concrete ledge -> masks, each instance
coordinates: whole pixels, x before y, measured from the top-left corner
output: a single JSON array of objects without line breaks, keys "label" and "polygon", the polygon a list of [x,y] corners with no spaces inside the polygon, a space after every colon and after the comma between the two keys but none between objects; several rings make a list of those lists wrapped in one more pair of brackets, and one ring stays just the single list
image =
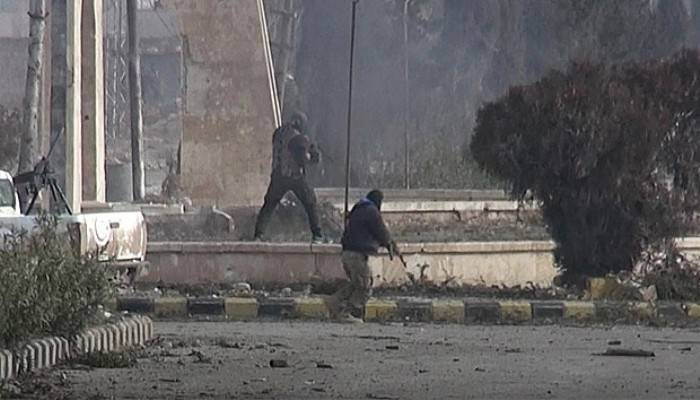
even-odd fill
[{"label": "concrete ledge", "polygon": [[[512,324],[533,323],[537,324],[598,322],[603,323],[638,323],[675,324],[700,323],[700,304],[690,303],[673,303],[661,302],[656,304],[636,302],[508,300],[480,299],[451,299],[443,300],[412,298],[395,300],[371,298],[365,307],[364,316],[366,321],[441,322],[472,324]],[[186,318],[200,313],[232,320],[245,321],[269,318],[326,320],[330,316],[322,297],[282,298],[218,298],[186,299],[182,297],[176,303],[187,307],[176,307],[166,314],[159,314],[154,306],[152,315],[163,318]],[[126,306],[140,303],[131,301],[120,301],[119,305]],[[169,298],[167,302],[173,302],[174,298]],[[126,308],[119,311],[132,311]],[[152,304],[158,304],[158,298]]]},{"label": "concrete ledge", "polygon": [[[247,282],[257,286],[286,286],[312,283],[346,278],[340,260],[341,246],[331,244],[244,242],[153,242],[148,245],[147,258],[151,266],[137,281],[150,284],[198,284]],[[438,283],[449,281],[455,285],[520,286],[532,285],[549,288],[558,271],[554,264],[553,251],[556,247],[552,241],[506,241],[427,243],[406,243],[401,246],[409,268],[405,271],[397,260],[390,261],[385,251],[369,259],[374,285],[396,287],[409,282],[407,272],[419,277],[422,270],[426,280]],[[689,257],[700,257],[700,237],[678,238],[679,249]]]},{"label": "concrete ledge", "polygon": [[[337,245],[313,245],[306,243],[213,242],[149,242],[147,257],[151,267],[136,281],[151,284],[198,284],[247,282],[256,286],[286,286],[333,280],[345,277],[340,258],[341,247]],[[418,277],[423,269],[425,279],[435,282],[449,281],[455,284],[481,284],[513,287],[517,285],[525,286],[530,283],[542,287],[549,287],[558,270],[554,267],[553,254],[554,244],[549,241],[495,241],[489,242],[425,243],[404,243],[401,247],[408,265],[407,272],[397,260],[390,260],[386,251],[370,258],[370,266],[375,286],[397,286],[408,282],[408,271]]]},{"label": "concrete ledge", "polygon": [[[535,211],[539,208],[532,204],[527,203],[520,206],[517,201],[509,200],[486,200],[476,201],[472,200],[462,201],[445,201],[414,200],[410,201],[389,201],[382,203],[382,213],[387,213],[391,214],[398,213],[449,213],[447,212],[457,213],[511,212],[524,211]],[[334,207],[341,210],[344,208],[344,203],[333,203]]]},{"label": "concrete ledge", "polygon": [[[130,347],[144,345],[153,338],[152,320],[145,316],[135,316],[121,322],[87,330],[70,340],[59,337],[33,340],[15,352],[0,349],[0,380],[11,379],[21,374],[55,366],[60,362],[92,353],[116,351]],[[125,301],[124,305],[133,305],[138,303]],[[115,335],[115,332],[123,332],[119,335]]]},{"label": "concrete ledge", "polygon": [[[383,189],[384,194],[386,199],[406,201],[426,200],[439,201],[463,201],[486,200],[508,200],[509,196],[502,190],[495,189],[491,190],[446,189]],[[323,201],[340,202],[344,201],[344,188],[316,188],[315,191],[318,198]],[[353,203],[368,193],[372,188],[349,188],[349,201]]]},{"label": "concrete ledge", "polygon": [[[219,253],[258,253],[275,254],[279,253],[288,254],[341,254],[341,248],[340,244],[321,244],[299,243],[290,242],[286,243],[258,242],[150,242],[148,246],[148,253],[202,253],[206,254]],[[401,243],[401,249],[405,256],[418,253],[427,254],[452,253],[509,253],[532,252],[550,252],[556,247],[552,241],[490,241],[486,242],[439,242],[417,243]],[[380,254],[386,254],[386,250],[382,250]]]}]

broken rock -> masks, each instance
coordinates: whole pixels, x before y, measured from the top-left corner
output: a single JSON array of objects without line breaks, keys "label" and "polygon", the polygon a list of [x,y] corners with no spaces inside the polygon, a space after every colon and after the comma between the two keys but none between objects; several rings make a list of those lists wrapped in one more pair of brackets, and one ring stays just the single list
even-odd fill
[{"label": "broken rock", "polygon": [[271,362],[269,363],[271,368],[285,368],[289,367],[289,365],[287,361],[282,359],[274,359],[269,361]]}]

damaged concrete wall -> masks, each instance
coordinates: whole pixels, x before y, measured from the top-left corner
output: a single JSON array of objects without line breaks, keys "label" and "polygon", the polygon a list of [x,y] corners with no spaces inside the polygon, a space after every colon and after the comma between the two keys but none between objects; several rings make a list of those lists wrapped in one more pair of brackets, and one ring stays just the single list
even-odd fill
[{"label": "damaged concrete wall", "polygon": [[183,120],[182,177],[185,189],[195,205],[237,206],[260,204],[268,182],[271,154],[271,136],[275,126],[274,103],[277,99],[271,90],[259,2],[255,0],[212,0],[208,1],[190,0],[171,0],[163,3],[166,8],[175,10],[185,44],[186,91]]}]

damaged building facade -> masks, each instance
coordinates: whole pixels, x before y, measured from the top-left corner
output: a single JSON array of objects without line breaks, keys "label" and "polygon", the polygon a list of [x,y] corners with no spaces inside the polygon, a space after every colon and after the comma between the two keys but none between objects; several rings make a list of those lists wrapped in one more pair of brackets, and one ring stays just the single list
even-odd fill
[{"label": "damaged building facade", "polygon": [[[279,123],[280,116],[262,0],[225,1],[167,0],[137,0],[137,27],[140,40],[144,134],[143,151],[147,201],[165,201],[162,184],[169,175],[179,175],[177,180],[194,205],[239,206],[255,205],[261,201],[269,177],[271,133]],[[88,4],[103,6],[95,24],[101,31],[103,60],[101,64],[103,113],[102,162],[89,151],[83,153],[83,163],[90,158],[104,165],[102,178],[106,184],[105,193],[89,201],[131,201],[131,173],[127,14],[125,0],[99,0]],[[1,0],[0,6],[0,61],[4,73],[0,79],[1,105],[11,112],[21,113],[27,67],[27,53],[29,26],[25,0]],[[66,118],[67,69],[65,63],[48,61],[45,74],[50,77],[42,106],[41,153],[46,153],[50,138],[59,138],[51,159],[62,185],[71,186],[71,179],[64,172],[71,145],[66,145],[63,133],[70,118]],[[65,1],[55,0],[51,4],[48,30],[52,39],[47,45],[47,59],[66,60],[66,35],[67,7]],[[89,174],[84,174],[80,186],[90,185]],[[83,113],[82,121],[91,120],[91,115]],[[7,169],[17,167],[4,159]],[[83,55],[92,56],[83,49]]]}]

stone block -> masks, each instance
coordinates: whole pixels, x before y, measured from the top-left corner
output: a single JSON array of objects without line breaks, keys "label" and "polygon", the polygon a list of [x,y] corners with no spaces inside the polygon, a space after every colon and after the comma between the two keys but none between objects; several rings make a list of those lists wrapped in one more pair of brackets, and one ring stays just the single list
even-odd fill
[{"label": "stone block", "polygon": [[465,323],[497,323],[500,319],[500,306],[499,302],[479,300],[465,300]]},{"label": "stone block", "polygon": [[600,302],[594,302],[595,308],[595,319],[602,322],[613,323],[626,320],[629,318],[629,314],[627,310],[626,304],[618,302],[608,302],[602,301]]},{"label": "stone block", "polygon": [[694,303],[687,303],[686,305],[685,303],[687,317],[692,320],[700,320],[700,304]]},{"label": "stone block", "polygon": [[434,301],[432,307],[433,321],[440,322],[460,323],[464,323],[465,313],[465,306],[463,301]]},{"label": "stone block", "polygon": [[596,309],[595,304],[591,302],[573,301],[564,301],[564,319],[569,320],[581,322],[593,320],[596,316]]},{"label": "stone block", "polygon": [[398,307],[396,302],[387,300],[370,299],[365,306],[365,321],[387,321],[396,318]]},{"label": "stone block", "polygon": [[552,301],[531,301],[532,313],[533,319],[537,320],[541,320],[556,321],[561,320],[564,316],[564,305],[562,302]]},{"label": "stone block", "polygon": [[186,317],[188,314],[187,298],[183,297],[165,297],[163,298],[156,298],[154,304],[154,316],[161,318]]},{"label": "stone block", "polygon": [[151,341],[153,338],[153,322],[151,318],[147,316],[143,316],[142,318],[144,325],[146,329],[145,331],[146,337],[146,341]]},{"label": "stone block", "polygon": [[131,313],[152,313],[154,310],[154,300],[151,298],[119,298],[117,301],[117,305],[118,311],[127,311]]},{"label": "stone block", "polygon": [[49,365],[56,365],[59,360],[59,350],[60,346],[58,337],[54,337],[46,340],[49,347],[48,360]]},{"label": "stone block", "polygon": [[319,298],[301,298],[295,300],[295,309],[294,316],[302,318],[321,319],[325,319],[329,318],[329,312],[323,299]]},{"label": "stone block", "polygon": [[14,367],[13,369],[14,362],[14,358],[13,354],[9,351],[5,350],[0,350],[0,380],[5,380],[14,377]]},{"label": "stone block", "polygon": [[60,361],[69,359],[71,355],[71,348],[70,343],[67,339],[63,338],[59,338],[57,339],[58,343],[58,348],[57,352],[58,360]]},{"label": "stone block", "polygon": [[196,315],[224,315],[224,298],[193,298],[188,300],[188,304],[187,305],[189,314]]},{"label": "stone block", "polygon": [[294,315],[295,307],[295,301],[291,298],[267,298],[259,300],[258,316],[269,317],[288,318]]},{"label": "stone block", "polygon": [[131,345],[130,340],[128,336],[128,328],[125,322],[122,321],[117,324],[119,331],[119,348],[123,348]]},{"label": "stone block", "polygon": [[532,320],[532,308],[529,301],[499,301],[500,318],[500,322],[505,322],[518,323]]},{"label": "stone block", "polygon": [[225,314],[229,319],[236,320],[250,320],[256,318],[258,315],[258,303],[256,299],[252,298],[238,298],[234,297],[225,299]]},{"label": "stone block", "polygon": [[433,319],[432,301],[428,300],[402,300],[397,302],[397,308],[396,315],[401,321],[424,322],[431,322]]},{"label": "stone block", "polygon": [[108,328],[111,333],[111,350],[109,351],[116,351],[120,349],[121,347],[121,333],[118,325],[116,324],[111,324]]},{"label": "stone block", "polygon": [[677,322],[685,320],[687,316],[686,312],[683,307],[682,304],[673,302],[658,302],[657,305],[657,309],[658,317],[668,322]]},{"label": "stone block", "polygon": [[653,304],[642,302],[632,302],[634,303],[629,303],[627,307],[631,318],[640,321],[651,321],[657,318],[657,311]]}]

